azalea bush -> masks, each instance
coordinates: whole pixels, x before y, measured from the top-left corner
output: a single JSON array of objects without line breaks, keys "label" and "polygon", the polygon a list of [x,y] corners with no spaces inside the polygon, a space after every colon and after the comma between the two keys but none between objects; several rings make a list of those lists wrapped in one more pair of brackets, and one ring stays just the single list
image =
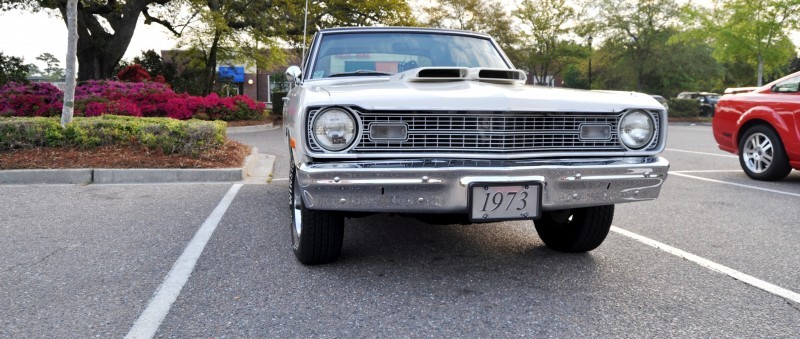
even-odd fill
[{"label": "azalea bush", "polygon": [[[101,80],[91,80],[76,86],[74,115],[78,117],[90,117],[108,114],[141,117],[168,117],[181,120],[193,119],[234,121],[258,119],[264,115],[265,104],[253,100],[246,96],[220,97],[213,93],[205,97],[191,96],[185,93],[177,94],[165,83],[148,81],[138,82],[128,82]],[[64,93],[54,86],[45,83],[27,84],[10,83],[0,88],[0,116],[60,116]]]},{"label": "azalea bush", "polygon": [[11,82],[0,87],[0,116],[56,116],[61,115],[63,99],[63,92],[56,87],[48,83],[35,83],[27,84]]}]

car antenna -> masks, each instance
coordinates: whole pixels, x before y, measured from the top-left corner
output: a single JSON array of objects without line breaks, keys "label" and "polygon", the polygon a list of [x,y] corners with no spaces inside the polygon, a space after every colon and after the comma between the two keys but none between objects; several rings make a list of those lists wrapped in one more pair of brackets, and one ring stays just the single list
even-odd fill
[{"label": "car antenna", "polygon": [[304,21],[303,34],[303,40],[302,57],[301,61],[302,69],[302,73],[305,73],[305,62],[306,46],[307,24],[308,12],[309,0],[306,0],[305,3]]}]

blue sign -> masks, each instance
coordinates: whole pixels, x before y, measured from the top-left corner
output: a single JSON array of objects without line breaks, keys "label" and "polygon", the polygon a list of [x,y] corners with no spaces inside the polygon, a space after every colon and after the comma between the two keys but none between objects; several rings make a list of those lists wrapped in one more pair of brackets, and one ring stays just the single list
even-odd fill
[{"label": "blue sign", "polygon": [[232,81],[234,83],[243,83],[245,78],[244,73],[244,68],[242,67],[224,66],[220,66],[218,69],[220,79]]}]

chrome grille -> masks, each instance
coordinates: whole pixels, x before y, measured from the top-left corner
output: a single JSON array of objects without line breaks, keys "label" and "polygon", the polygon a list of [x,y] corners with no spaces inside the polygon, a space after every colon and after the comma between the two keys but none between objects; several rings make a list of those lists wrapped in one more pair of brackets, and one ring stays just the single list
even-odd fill
[{"label": "chrome grille", "polygon": [[[504,154],[558,152],[613,152],[626,151],[618,139],[618,122],[621,114],[524,112],[508,113],[504,112],[369,112],[355,111],[362,123],[362,136],[350,152],[361,153],[471,153]],[[409,136],[403,141],[373,140],[370,135],[370,125],[375,123],[386,124],[402,124],[407,126]],[[585,124],[598,125],[607,125],[611,127],[611,137],[606,140],[581,140],[580,135],[580,127]],[[324,151],[309,137],[309,145],[312,151]],[[658,144],[658,134],[645,150],[655,149]],[[656,123],[657,132],[660,123],[659,114],[650,112]],[[308,121],[312,121],[318,110],[309,111]]]}]

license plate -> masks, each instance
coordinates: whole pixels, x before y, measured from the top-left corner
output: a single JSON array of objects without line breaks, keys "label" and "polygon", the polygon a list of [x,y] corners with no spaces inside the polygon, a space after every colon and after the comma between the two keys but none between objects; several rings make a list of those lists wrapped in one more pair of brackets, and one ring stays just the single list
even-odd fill
[{"label": "license plate", "polygon": [[470,207],[470,217],[473,222],[527,219],[536,219],[540,216],[541,204],[541,184],[537,182],[527,183],[473,183],[470,187],[469,201]]}]

